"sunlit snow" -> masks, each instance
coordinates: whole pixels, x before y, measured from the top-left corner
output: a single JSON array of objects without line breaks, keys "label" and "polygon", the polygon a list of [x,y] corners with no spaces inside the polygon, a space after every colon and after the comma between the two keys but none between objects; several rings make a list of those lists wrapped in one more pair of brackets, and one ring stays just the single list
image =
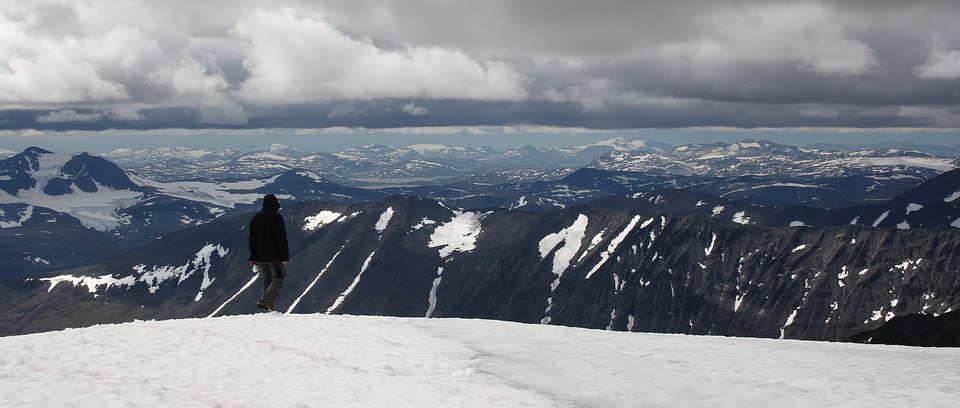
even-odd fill
[{"label": "sunlit snow", "polygon": [[888,217],[890,213],[890,211],[888,210],[881,214],[878,218],[872,225],[873,227],[877,227],[880,223]]},{"label": "sunlit snow", "polygon": [[455,252],[466,252],[475,248],[477,238],[481,232],[481,220],[489,213],[461,212],[457,211],[451,220],[437,227],[431,235],[428,247],[433,248],[439,248],[439,254],[441,258],[445,258]]},{"label": "sunlit snow", "polygon": [[395,212],[392,207],[388,207],[381,215],[378,221],[375,225],[375,229],[381,234],[385,231],[387,226],[392,218]]},{"label": "sunlit snow", "polygon": [[735,213],[735,214],[732,219],[733,222],[736,223],[740,224],[745,225],[750,223],[750,217],[746,215],[746,211],[742,211]]},{"label": "sunlit snow", "polygon": [[752,407],[784,406],[803,407],[843,406],[848,407],[954,407],[960,388],[951,379],[960,376],[960,350],[761,339],[630,333],[476,320],[270,314],[109,325],[0,339],[0,399],[8,406],[92,406],[104,408],[138,406],[209,407],[213,406],[418,407],[665,407],[669,406]]},{"label": "sunlit snow", "polygon": [[309,216],[304,219],[303,231],[311,231],[333,222],[340,218],[343,214],[331,211],[325,210],[313,216]]},{"label": "sunlit snow", "polygon": [[133,274],[119,277],[109,274],[96,277],[88,276],[61,275],[53,277],[39,279],[50,283],[48,292],[61,283],[66,283],[76,286],[85,286],[90,293],[97,297],[99,292],[105,291],[112,286],[124,286],[129,287],[141,282],[147,285],[150,293],[154,293],[164,284],[176,279],[178,285],[197,272],[202,272],[203,276],[195,301],[199,301],[206,289],[216,280],[209,274],[214,254],[221,259],[230,251],[220,245],[207,244],[195,254],[193,259],[181,265],[158,265],[148,266],[144,264],[140,264],[133,267]]}]

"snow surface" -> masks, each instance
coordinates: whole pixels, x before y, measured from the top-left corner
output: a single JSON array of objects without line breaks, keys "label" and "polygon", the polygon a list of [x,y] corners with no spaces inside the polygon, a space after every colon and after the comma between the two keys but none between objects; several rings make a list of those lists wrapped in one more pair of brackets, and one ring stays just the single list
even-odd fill
[{"label": "snow surface", "polygon": [[960,350],[761,339],[633,333],[477,320],[262,314],[258,315],[121,324],[0,338],[0,398],[6,406],[54,406],[113,407],[146,406],[195,407],[227,406],[234,407],[287,406],[324,407],[656,407],[681,406],[724,407],[850,407],[955,407],[960,388],[953,380],[960,375]]}]

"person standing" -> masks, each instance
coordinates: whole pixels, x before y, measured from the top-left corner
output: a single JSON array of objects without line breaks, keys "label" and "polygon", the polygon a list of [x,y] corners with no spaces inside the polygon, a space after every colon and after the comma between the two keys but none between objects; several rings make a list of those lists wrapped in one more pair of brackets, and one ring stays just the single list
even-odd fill
[{"label": "person standing", "polygon": [[252,217],[249,228],[249,238],[250,264],[260,270],[262,278],[262,297],[257,303],[257,307],[266,311],[275,311],[275,299],[283,285],[283,281],[286,273],[286,264],[289,260],[289,250],[284,222],[282,216],[277,212],[280,208],[279,200],[272,193],[263,197],[262,210]]}]

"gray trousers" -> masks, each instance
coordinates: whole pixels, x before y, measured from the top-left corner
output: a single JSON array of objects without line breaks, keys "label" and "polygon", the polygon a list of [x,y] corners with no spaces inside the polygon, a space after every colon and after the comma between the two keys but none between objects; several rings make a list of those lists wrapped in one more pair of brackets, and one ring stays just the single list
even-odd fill
[{"label": "gray trousers", "polygon": [[262,300],[269,309],[275,310],[275,306],[274,301],[283,286],[283,282],[286,272],[284,263],[279,262],[256,262],[260,271],[262,279]]}]

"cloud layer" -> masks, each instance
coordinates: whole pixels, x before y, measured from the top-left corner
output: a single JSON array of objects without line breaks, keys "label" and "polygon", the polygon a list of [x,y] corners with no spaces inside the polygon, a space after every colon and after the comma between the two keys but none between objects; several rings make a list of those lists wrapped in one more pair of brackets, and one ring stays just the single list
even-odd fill
[{"label": "cloud layer", "polygon": [[375,3],[361,2],[275,0],[265,1],[20,1],[0,0],[0,129],[214,128],[281,127],[285,128],[533,125],[619,128],[714,126],[747,127],[960,127],[960,6],[953,2],[823,1],[636,1],[510,0],[467,1],[389,0]]}]

